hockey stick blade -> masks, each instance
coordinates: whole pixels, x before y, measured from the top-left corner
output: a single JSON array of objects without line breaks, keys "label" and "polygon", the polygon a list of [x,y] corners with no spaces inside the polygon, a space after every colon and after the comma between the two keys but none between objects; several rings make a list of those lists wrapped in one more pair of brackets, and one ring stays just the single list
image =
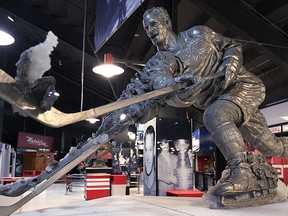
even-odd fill
[{"label": "hockey stick blade", "polygon": [[10,205],[3,206],[0,202],[0,215],[7,216],[11,214],[21,207],[29,201],[38,195],[43,191],[68,172],[76,166],[82,161],[84,160],[90,155],[97,150],[104,144],[114,137],[107,134],[103,134],[95,138],[88,140],[86,144],[81,148],[68,153],[64,159],[60,161],[57,167],[53,169],[50,173],[45,172],[34,178],[40,178],[38,183],[32,191],[18,201]]}]

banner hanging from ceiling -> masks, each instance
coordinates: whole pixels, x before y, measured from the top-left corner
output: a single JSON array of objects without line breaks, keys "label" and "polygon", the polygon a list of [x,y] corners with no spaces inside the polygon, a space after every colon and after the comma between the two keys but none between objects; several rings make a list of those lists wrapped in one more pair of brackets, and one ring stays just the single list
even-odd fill
[{"label": "banner hanging from ceiling", "polygon": [[145,0],[98,0],[96,4],[96,18],[95,35],[94,42],[95,48],[95,52],[97,52],[115,32],[131,15]]}]

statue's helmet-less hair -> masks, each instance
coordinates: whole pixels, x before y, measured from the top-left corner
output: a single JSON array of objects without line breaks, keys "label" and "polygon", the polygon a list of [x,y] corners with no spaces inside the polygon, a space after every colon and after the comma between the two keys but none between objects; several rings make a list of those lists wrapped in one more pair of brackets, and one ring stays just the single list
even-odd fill
[{"label": "statue's helmet-less hair", "polygon": [[164,8],[160,7],[153,7],[153,8],[146,10],[143,15],[143,19],[144,21],[145,17],[149,17],[150,15],[154,15],[156,17],[160,17],[164,21],[167,26],[168,27],[172,28],[171,20],[168,13]]}]

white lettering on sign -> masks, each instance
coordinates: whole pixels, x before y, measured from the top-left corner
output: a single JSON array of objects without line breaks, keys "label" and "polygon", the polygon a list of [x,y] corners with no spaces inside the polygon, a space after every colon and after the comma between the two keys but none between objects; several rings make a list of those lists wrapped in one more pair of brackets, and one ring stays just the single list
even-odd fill
[{"label": "white lettering on sign", "polygon": [[33,137],[27,136],[26,135],[27,142],[28,144],[40,146],[48,147],[47,143],[41,139],[33,139]]}]

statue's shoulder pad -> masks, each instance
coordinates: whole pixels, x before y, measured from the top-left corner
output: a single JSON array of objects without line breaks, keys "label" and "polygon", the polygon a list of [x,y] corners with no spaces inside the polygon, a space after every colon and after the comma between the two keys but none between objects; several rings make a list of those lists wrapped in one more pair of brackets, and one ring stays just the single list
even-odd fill
[{"label": "statue's shoulder pad", "polygon": [[186,31],[187,35],[190,36],[201,36],[205,35],[210,34],[213,32],[211,29],[206,26],[195,26],[191,28]]}]

